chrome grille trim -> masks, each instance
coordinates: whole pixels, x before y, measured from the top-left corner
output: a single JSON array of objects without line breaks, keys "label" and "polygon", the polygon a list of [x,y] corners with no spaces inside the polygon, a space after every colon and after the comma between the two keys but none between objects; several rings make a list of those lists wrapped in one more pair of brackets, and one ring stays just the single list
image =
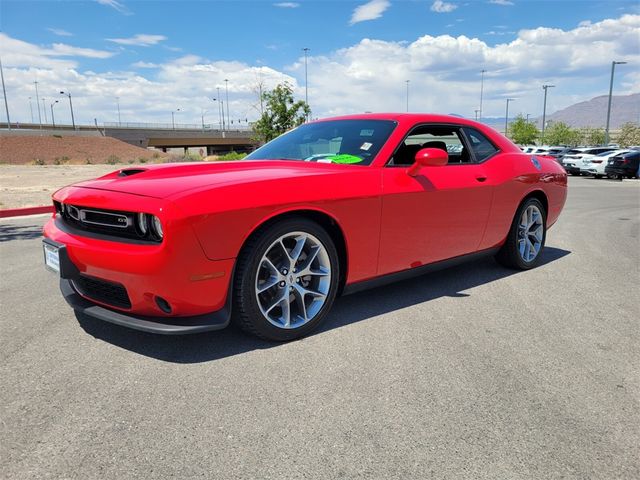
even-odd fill
[{"label": "chrome grille trim", "polygon": [[[126,215],[116,214],[108,212],[95,210],[85,209],[80,209],[80,221],[84,223],[102,226],[121,228],[125,229],[129,227],[130,223],[130,219]],[[94,213],[102,216],[115,218],[114,222],[110,223],[101,222],[89,220],[86,217],[87,213]]]}]

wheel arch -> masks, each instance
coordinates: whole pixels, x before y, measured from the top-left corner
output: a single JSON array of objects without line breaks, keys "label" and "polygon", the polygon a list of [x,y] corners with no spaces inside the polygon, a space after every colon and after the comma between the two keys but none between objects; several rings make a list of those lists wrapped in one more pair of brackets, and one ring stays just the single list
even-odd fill
[{"label": "wheel arch", "polygon": [[[531,191],[524,196],[518,204],[518,208],[526,201],[531,198],[535,198],[541,202],[545,210],[545,220],[548,216],[549,210],[549,204],[548,199],[546,194],[543,190],[539,189],[534,189],[536,190]],[[516,211],[517,213],[517,208]]]},{"label": "wheel arch", "polygon": [[341,294],[346,282],[348,267],[348,251],[346,237],[342,228],[336,218],[327,212],[319,209],[311,208],[301,208],[276,212],[258,222],[245,237],[242,242],[238,255],[244,251],[248,242],[263,230],[280,221],[293,218],[302,218],[310,220],[321,226],[329,235],[333,241],[338,253],[338,258],[340,269],[340,276],[338,286],[338,295]]}]

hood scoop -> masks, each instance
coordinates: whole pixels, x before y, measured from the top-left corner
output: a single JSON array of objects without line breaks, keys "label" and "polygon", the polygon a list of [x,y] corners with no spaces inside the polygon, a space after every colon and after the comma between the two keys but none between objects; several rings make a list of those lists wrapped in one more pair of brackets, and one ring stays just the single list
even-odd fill
[{"label": "hood scoop", "polygon": [[118,172],[118,177],[127,177],[141,173],[147,171],[147,169],[136,168],[132,168],[130,169],[126,169],[120,170],[119,174]]}]

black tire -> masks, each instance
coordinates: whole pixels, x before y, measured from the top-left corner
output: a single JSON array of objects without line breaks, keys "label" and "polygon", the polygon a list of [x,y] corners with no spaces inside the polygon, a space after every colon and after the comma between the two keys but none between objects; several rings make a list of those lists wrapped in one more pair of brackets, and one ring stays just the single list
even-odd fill
[{"label": "black tire", "polygon": [[[337,250],[329,234],[318,224],[310,220],[299,217],[293,217],[271,224],[256,231],[247,242],[238,258],[235,274],[233,293],[233,313],[232,322],[246,332],[266,340],[282,342],[298,339],[308,334],[319,326],[324,320],[334,302],[338,288],[340,273],[340,268]],[[331,269],[331,276],[329,289],[323,306],[312,319],[300,327],[287,329],[278,327],[269,322],[262,313],[258,304],[255,287],[261,259],[272,244],[280,237],[291,232],[304,232],[312,235],[322,243],[329,257]]]},{"label": "black tire", "polygon": [[[546,240],[546,233],[547,227],[546,222],[547,213],[541,202],[535,198],[528,198],[518,207],[505,242],[496,256],[496,260],[501,264],[510,268],[522,270],[527,270],[535,267],[540,264]],[[533,205],[538,208],[542,215],[542,219],[543,235],[540,250],[534,259],[530,261],[525,261],[520,254],[518,247],[519,221],[523,213],[528,207]]]}]

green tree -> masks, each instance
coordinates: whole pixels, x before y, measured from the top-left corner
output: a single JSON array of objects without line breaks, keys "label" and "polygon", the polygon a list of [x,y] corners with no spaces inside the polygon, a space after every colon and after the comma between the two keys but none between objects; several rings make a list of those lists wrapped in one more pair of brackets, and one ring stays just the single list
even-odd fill
[{"label": "green tree", "polygon": [[585,127],[580,130],[581,139],[581,143],[588,145],[603,145],[605,142],[605,133],[604,129],[600,128],[595,128]]},{"label": "green tree", "polygon": [[621,128],[619,133],[616,138],[617,143],[622,147],[635,146],[640,145],[640,124],[629,122],[624,124]]},{"label": "green tree", "polygon": [[303,101],[294,101],[292,86],[285,82],[276,86],[276,88],[270,91],[266,91],[262,93],[262,98],[264,105],[264,112],[259,119],[253,126],[254,131],[258,140],[263,142],[267,142],[293,128],[303,123],[310,112],[309,106]]},{"label": "green tree", "polygon": [[577,129],[573,129],[563,122],[555,122],[545,129],[543,140],[545,143],[551,145],[561,145],[576,146],[581,143],[581,137],[580,133]]},{"label": "green tree", "polygon": [[509,136],[515,143],[523,145],[532,144],[539,135],[539,132],[536,125],[527,121],[522,114],[519,114],[513,122],[509,126]]}]

